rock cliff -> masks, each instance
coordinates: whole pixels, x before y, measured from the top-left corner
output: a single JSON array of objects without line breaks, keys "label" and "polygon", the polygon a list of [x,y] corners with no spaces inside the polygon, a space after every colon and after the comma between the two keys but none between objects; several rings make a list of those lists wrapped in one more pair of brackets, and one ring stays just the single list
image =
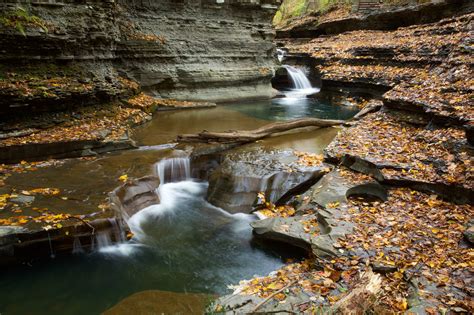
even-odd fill
[{"label": "rock cliff", "polygon": [[88,0],[51,0],[47,1],[3,0],[0,4],[0,113],[18,113],[21,109],[47,111],[54,109],[112,100],[130,92],[131,81],[137,82],[145,92],[158,97],[194,100],[213,100],[224,101],[243,97],[247,98],[268,97],[271,93],[270,81],[273,71],[273,31],[270,23],[279,0],[181,0],[177,1],[111,0],[106,1]]}]

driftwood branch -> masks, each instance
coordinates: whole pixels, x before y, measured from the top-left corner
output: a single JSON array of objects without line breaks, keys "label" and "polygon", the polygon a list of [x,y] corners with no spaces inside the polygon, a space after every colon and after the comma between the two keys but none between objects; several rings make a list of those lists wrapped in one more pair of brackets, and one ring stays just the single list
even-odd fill
[{"label": "driftwood branch", "polygon": [[350,120],[359,120],[369,114],[375,112],[379,111],[382,107],[383,106],[383,102],[382,101],[372,100],[358,113]]},{"label": "driftwood branch", "polygon": [[96,234],[95,233],[95,227],[90,224],[90,223],[78,217],[72,216],[70,216],[66,219],[73,219],[77,220],[81,222],[87,226],[92,230],[92,235]]},{"label": "driftwood branch", "polygon": [[279,290],[278,290],[269,296],[264,300],[257,305],[253,310],[252,313],[254,313],[261,307],[269,301],[278,294],[282,292],[290,287],[295,284],[299,280],[294,280],[284,287]]},{"label": "driftwood branch", "polygon": [[230,131],[224,132],[215,132],[203,131],[197,134],[191,134],[179,135],[177,141],[182,142],[218,143],[243,143],[256,141],[270,136],[274,134],[284,132],[295,129],[309,127],[328,127],[342,125],[346,122],[339,120],[331,120],[312,118],[305,118],[289,121],[272,123],[264,126],[257,129],[251,130]]},{"label": "driftwood branch", "polygon": [[332,309],[335,314],[365,314],[370,309],[381,289],[381,285],[382,281],[380,275],[379,275],[369,270],[362,274],[358,283],[349,293],[335,304],[333,305]]}]

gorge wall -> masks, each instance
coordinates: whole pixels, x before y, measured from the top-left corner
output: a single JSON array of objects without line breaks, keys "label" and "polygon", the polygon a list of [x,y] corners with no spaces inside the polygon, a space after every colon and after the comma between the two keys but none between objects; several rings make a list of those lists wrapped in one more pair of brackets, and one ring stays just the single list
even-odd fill
[{"label": "gorge wall", "polygon": [[4,114],[35,110],[44,111],[114,99],[137,88],[133,80],[140,85],[142,90],[154,96],[187,100],[203,100],[226,101],[238,98],[258,98],[271,96],[270,80],[273,73],[274,57],[273,32],[270,22],[280,0],[172,0],[145,1],[141,0],[61,0],[46,1],[2,0],[0,6],[0,112]]}]

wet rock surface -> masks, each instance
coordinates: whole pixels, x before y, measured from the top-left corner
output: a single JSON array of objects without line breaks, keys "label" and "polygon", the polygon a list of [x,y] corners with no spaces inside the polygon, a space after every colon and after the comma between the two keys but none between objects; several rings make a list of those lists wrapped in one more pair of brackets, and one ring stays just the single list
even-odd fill
[{"label": "wet rock surface", "polygon": [[143,178],[129,181],[109,194],[110,198],[117,215],[124,219],[128,219],[141,210],[149,206],[160,203],[159,197],[156,191],[160,183],[159,177],[148,176]]},{"label": "wet rock surface", "polygon": [[294,195],[308,187],[315,182],[330,169],[329,165],[322,164],[311,167],[297,165],[298,158],[292,151],[266,152],[257,150],[249,153],[233,153],[225,155],[221,164],[209,177],[208,201],[215,205],[233,213],[238,212],[250,212],[259,192],[263,192],[269,201],[276,203],[281,199],[285,199]]},{"label": "wet rock surface", "polygon": [[[113,307],[103,313],[107,315],[112,315],[129,314],[132,308],[136,314],[188,314],[201,314],[204,312],[206,304],[212,297],[204,294],[188,293],[179,293],[160,291],[143,291],[135,294],[123,300]],[[156,302],[160,300],[160,304]]]},{"label": "wet rock surface", "polygon": [[49,228],[31,228],[9,227],[2,226],[0,229],[0,265],[5,266],[23,263],[29,263],[43,259],[54,258],[58,255],[69,255],[72,253],[82,253],[97,249],[100,246],[120,242],[125,239],[124,231],[121,226],[121,222],[112,217],[109,219],[83,219],[71,216],[70,218],[63,218],[62,224]]}]

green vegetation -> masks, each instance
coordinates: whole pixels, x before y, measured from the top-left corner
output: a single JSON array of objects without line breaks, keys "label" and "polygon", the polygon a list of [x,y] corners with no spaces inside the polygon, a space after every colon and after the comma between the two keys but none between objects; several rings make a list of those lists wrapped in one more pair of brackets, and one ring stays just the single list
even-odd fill
[{"label": "green vegetation", "polygon": [[7,27],[13,27],[24,36],[26,36],[25,27],[34,27],[43,29],[46,32],[48,32],[47,23],[40,18],[36,16],[31,14],[28,10],[22,7],[18,7],[14,10],[6,13],[0,16],[0,24],[1,24]]},{"label": "green vegetation", "polygon": [[284,0],[282,4],[276,14],[273,21],[273,25],[282,25],[288,20],[305,15],[309,14],[320,13],[325,13],[338,6],[345,5],[349,5],[353,2],[350,0]]},{"label": "green vegetation", "polygon": [[[350,7],[354,1],[352,0],[283,0],[282,4],[274,17],[273,22],[274,26],[282,26],[287,22],[298,17],[310,15],[324,14],[337,8],[344,7]],[[421,4],[430,2],[433,0],[418,0],[414,1],[410,0],[382,0],[384,6],[388,7],[401,6],[412,4],[415,2]]]}]

